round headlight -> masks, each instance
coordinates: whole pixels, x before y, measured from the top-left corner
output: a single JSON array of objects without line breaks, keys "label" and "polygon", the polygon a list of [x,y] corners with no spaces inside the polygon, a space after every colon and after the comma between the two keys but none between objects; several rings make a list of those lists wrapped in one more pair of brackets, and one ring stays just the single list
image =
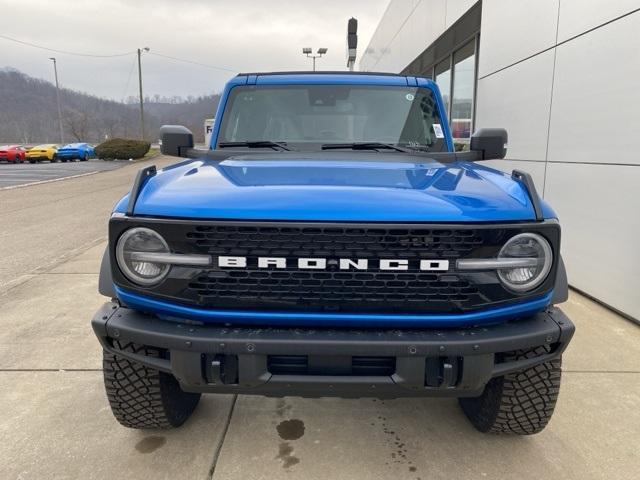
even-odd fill
[{"label": "round headlight", "polygon": [[171,266],[164,263],[158,263],[147,260],[141,260],[145,253],[169,253],[170,251],[168,246],[164,239],[156,232],[148,228],[141,227],[137,227],[125,231],[118,240],[116,248],[116,256],[119,267],[126,277],[133,282],[145,286],[150,286],[159,283],[167,274]]},{"label": "round headlight", "polygon": [[523,233],[514,236],[503,246],[498,256],[499,259],[531,259],[531,266],[508,268],[498,270],[498,275],[502,283],[509,289],[516,292],[523,292],[531,290],[537,287],[545,280],[551,269],[552,263],[552,251],[548,241],[540,235],[532,233]]}]

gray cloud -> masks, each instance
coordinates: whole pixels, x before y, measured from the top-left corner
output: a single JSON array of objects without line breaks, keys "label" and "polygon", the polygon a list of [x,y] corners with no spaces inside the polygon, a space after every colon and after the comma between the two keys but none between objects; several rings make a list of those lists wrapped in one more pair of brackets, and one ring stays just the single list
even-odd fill
[{"label": "gray cloud", "polygon": [[[148,46],[155,52],[242,71],[271,70],[302,70],[310,68],[310,61],[301,54],[302,46],[327,47],[330,51],[318,64],[319,69],[340,70],[345,69],[345,40],[347,19],[353,16],[359,19],[359,51],[364,50],[389,0],[324,0],[320,1],[198,0],[181,1],[165,0],[0,0],[3,27],[2,34],[55,49],[98,54],[133,52],[136,48]],[[137,93],[137,77],[134,63],[135,55],[106,59],[88,58],[52,53],[0,39],[0,66],[11,66],[35,77],[52,79],[52,68],[48,57],[55,55],[58,60],[60,80],[64,86],[89,93],[118,100]],[[143,60],[145,94],[176,95],[197,95],[218,92],[232,73],[177,62],[148,54]]]}]

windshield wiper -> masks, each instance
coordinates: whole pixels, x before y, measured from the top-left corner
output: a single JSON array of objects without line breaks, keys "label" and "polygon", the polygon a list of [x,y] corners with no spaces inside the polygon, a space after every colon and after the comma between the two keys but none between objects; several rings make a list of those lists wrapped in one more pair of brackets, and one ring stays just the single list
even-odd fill
[{"label": "windshield wiper", "polygon": [[249,141],[227,142],[220,142],[218,145],[219,148],[242,147],[255,148],[270,148],[274,149],[279,148],[286,151],[292,151],[293,149],[289,147],[283,142],[277,142],[266,140],[262,140],[258,141]]},{"label": "windshield wiper", "polygon": [[353,143],[336,143],[324,144],[321,146],[322,150],[335,149],[369,150],[388,149],[394,150],[400,152],[407,153],[411,153],[411,150],[391,144],[387,143],[375,142],[357,142]]}]

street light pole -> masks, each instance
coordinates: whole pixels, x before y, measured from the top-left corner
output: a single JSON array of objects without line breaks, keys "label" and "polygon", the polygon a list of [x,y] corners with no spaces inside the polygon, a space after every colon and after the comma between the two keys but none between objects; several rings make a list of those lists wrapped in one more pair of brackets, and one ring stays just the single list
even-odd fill
[{"label": "street light pole", "polygon": [[326,54],[328,50],[327,48],[319,48],[316,55],[312,55],[312,48],[308,47],[304,47],[306,48],[303,48],[303,54],[307,56],[308,58],[312,58],[313,62],[313,70],[315,73],[316,69],[316,58],[319,58]]},{"label": "street light pole", "polygon": [[148,52],[150,50],[149,47],[144,47],[143,49],[137,48],[138,62],[139,84],[139,90],[140,112],[140,137],[143,141],[145,137],[144,120],[143,92],[142,83],[141,60],[141,55],[143,50]]},{"label": "street light pole", "polygon": [[60,135],[60,140],[61,144],[64,144],[64,139],[62,117],[59,85],[57,71],[57,65],[55,56],[48,58],[53,61],[55,79],[56,89],[57,103],[58,115],[58,119]]},{"label": "street light pole", "polygon": [[356,18],[352,18],[348,20],[347,37],[347,65],[350,71],[353,71],[355,63],[357,50],[357,27],[358,23]]}]

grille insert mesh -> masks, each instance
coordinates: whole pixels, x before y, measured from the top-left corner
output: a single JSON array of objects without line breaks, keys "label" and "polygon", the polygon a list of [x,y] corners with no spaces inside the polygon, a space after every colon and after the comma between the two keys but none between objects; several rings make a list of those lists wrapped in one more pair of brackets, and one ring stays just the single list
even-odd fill
[{"label": "grille insert mesh", "polygon": [[[234,299],[254,305],[278,307],[294,306],[301,310],[353,312],[380,311],[391,312],[465,309],[484,301],[477,288],[466,280],[448,273],[419,271],[415,263],[407,271],[381,271],[377,269],[377,259],[445,259],[454,260],[465,256],[486,242],[475,229],[434,229],[323,227],[290,227],[213,225],[195,227],[186,232],[186,241],[192,244],[196,251],[209,253],[213,256],[247,256],[247,269],[214,269],[202,272],[188,283],[188,290],[197,296],[203,306],[232,307]],[[290,258],[294,266],[297,257],[330,259],[326,270],[270,269],[257,269],[257,256]],[[336,258],[369,259],[372,263],[367,271],[339,270]]]}]

